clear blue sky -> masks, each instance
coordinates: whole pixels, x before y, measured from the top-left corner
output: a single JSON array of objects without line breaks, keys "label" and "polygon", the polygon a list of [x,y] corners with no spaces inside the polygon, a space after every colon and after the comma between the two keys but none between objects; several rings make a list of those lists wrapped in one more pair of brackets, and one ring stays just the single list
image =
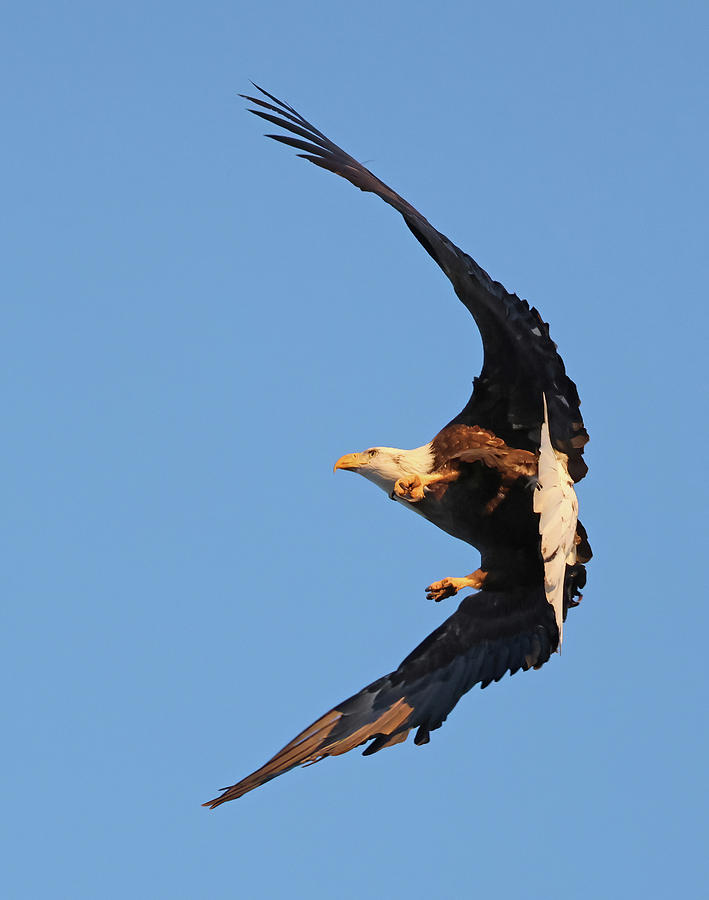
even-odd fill
[{"label": "clear blue sky", "polygon": [[[6,8],[0,38],[3,293],[5,596],[2,634],[5,695],[3,883],[6,896],[83,898],[697,897],[706,881],[707,705],[706,468],[707,118],[707,7],[700,3],[135,3],[25,3]],[[263,129],[236,96],[252,78],[285,98],[393,186],[505,285],[539,306],[578,386],[591,441],[579,500],[595,553],[583,602],[566,623],[564,651],[544,668],[467,695],[426,748],[407,744],[364,760],[356,753],[289,774],[210,814],[199,804],[253,769],[330,706],[392,668],[453,609],[427,602],[422,588],[434,578],[472,571],[476,554],[399,508],[363,480],[331,470],[338,455],[375,444],[416,447],[462,407],[482,360],[476,330],[445,280],[391,209],[261,137]]]}]

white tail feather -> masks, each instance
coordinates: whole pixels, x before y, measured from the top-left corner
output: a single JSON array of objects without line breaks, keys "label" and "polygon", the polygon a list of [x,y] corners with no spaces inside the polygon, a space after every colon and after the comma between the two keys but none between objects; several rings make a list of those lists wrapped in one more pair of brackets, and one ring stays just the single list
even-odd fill
[{"label": "white tail feather", "polygon": [[544,562],[545,590],[547,600],[553,607],[559,633],[559,649],[562,642],[563,620],[564,580],[567,563],[572,566],[576,561],[576,526],[578,515],[578,502],[567,467],[567,456],[554,450],[550,438],[546,398],[543,394],[544,418],[541,429],[541,438],[538,468],[538,478],[533,501],[534,511],[540,514],[539,530],[541,537],[541,550]]}]

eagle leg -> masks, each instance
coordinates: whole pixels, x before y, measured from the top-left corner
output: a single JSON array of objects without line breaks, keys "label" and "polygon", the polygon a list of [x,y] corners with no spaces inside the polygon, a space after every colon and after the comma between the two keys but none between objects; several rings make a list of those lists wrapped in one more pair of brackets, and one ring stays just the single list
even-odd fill
[{"label": "eagle leg", "polygon": [[487,575],[485,571],[479,569],[469,575],[462,577],[447,577],[433,583],[426,587],[427,599],[432,599],[437,602],[447,598],[453,596],[466,587],[470,587],[478,590],[482,588]]},{"label": "eagle leg", "polygon": [[424,476],[417,474],[409,475],[398,479],[394,486],[393,495],[409,502],[417,502],[423,499],[427,490],[437,485],[446,484],[457,480],[460,476],[460,472],[457,468],[444,471],[438,471]]},{"label": "eagle leg", "polygon": [[[496,495],[484,506],[484,513],[490,516],[507,497],[513,484],[520,478],[525,478],[529,477],[530,468],[527,464],[508,469],[500,468],[501,480]],[[521,454],[526,451],[514,451]]]},{"label": "eagle leg", "polygon": [[485,505],[484,510],[485,514],[489,515],[493,513],[497,508],[506,498],[510,489],[510,483],[504,479],[504,476],[502,481],[495,496]]}]

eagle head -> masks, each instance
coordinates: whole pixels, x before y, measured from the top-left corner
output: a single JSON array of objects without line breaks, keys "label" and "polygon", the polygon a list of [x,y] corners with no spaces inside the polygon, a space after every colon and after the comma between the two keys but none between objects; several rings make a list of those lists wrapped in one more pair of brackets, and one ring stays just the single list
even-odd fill
[{"label": "eagle head", "polygon": [[432,470],[434,457],[431,445],[426,445],[410,450],[386,447],[373,447],[361,452],[346,454],[335,463],[334,471],[341,469],[358,473],[374,483],[390,495],[397,480],[407,475],[416,474],[428,474]]}]

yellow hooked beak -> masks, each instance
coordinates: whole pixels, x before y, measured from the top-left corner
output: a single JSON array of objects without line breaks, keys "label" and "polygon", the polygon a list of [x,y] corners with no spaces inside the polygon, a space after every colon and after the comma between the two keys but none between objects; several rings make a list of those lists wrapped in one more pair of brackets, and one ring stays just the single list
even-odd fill
[{"label": "yellow hooked beak", "polygon": [[357,470],[362,463],[362,453],[351,453],[343,455],[340,459],[338,459],[334,466],[333,471],[337,471],[338,469],[349,470]]}]

